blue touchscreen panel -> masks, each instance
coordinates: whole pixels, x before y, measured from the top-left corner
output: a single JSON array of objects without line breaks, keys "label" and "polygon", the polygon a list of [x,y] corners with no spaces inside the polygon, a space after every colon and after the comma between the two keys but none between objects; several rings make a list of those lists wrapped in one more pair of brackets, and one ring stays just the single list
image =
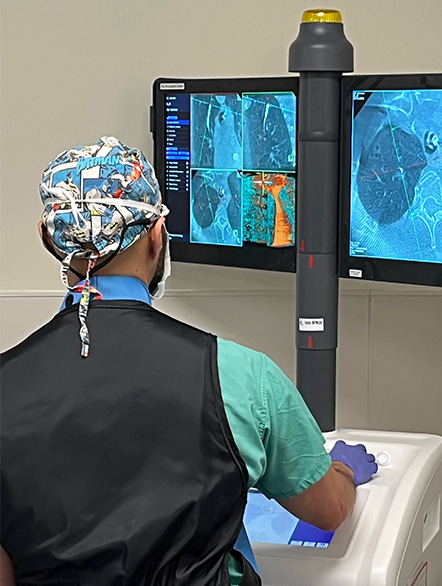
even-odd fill
[{"label": "blue touchscreen panel", "polygon": [[321,530],[300,520],[291,514],[274,500],[270,500],[260,493],[252,490],[248,495],[248,501],[245,512],[244,521],[247,533],[251,542],[258,542],[276,544],[286,544],[296,546],[324,548],[328,548],[335,532]]}]

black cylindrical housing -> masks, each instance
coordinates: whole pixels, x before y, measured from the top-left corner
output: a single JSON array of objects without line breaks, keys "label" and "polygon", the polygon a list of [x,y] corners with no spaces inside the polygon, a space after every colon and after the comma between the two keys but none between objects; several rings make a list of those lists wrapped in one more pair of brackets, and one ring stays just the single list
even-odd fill
[{"label": "black cylindrical housing", "polygon": [[335,429],[335,415],[336,407],[335,380],[326,374],[336,371],[336,351],[332,350],[321,350],[313,352],[308,350],[298,349],[297,356],[298,363],[297,372],[297,384],[301,389],[310,387],[321,389],[321,393],[303,393],[305,401],[310,410],[319,424],[322,431],[331,431]]},{"label": "black cylindrical housing", "polygon": [[[337,346],[338,283],[336,275],[337,267],[337,254],[297,254],[296,309],[297,324],[296,341],[297,348],[308,349],[314,352],[321,350],[335,350]],[[302,366],[297,360],[298,367]],[[312,386],[312,390],[317,388]]]},{"label": "black cylindrical housing", "polygon": [[336,109],[340,105],[341,75],[334,73],[314,72],[316,73],[300,73],[298,116],[298,147],[297,158],[298,162],[297,215],[297,250],[304,253],[316,253],[335,254],[337,246],[338,215],[339,161],[340,116]]},{"label": "black cylindrical housing", "polygon": [[342,72],[353,70],[353,47],[345,37],[342,24],[335,22],[310,22],[301,24],[299,35],[289,49],[289,70],[300,72],[298,112],[297,183],[297,279],[296,307],[297,386],[323,431],[335,430],[337,321],[338,309],[338,281],[337,258],[338,234],[341,79]]}]

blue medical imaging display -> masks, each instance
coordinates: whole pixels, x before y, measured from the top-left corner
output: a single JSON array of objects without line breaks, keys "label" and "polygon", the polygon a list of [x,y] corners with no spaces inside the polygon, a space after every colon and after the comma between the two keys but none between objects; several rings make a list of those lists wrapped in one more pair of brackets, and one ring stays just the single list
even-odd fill
[{"label": "blue medical imaging display", "polygon": [[154,115],[155,167],[165,202],[171,211],[167,223],[170,236],[173,260],[290,271],[295,270],[296,145],[296,80],[292,78],[242,79],[240,80],[189,80],[175,83],[157,80],[154,85]]},{"label": "blue medical imaging display", "polygon": [[354,114],[352,154],[351,233],[350,255],[434,262],[442,262],[442,90],[375,91],[371,92],[353,91]]},{"label": "blue medical imaging display", "polygon": [[[442,285],[437,278],[438,272],[442,277],[442,95],[441,76],[437,74],[419,75],[413,76],[377,76],[347,80],[347,109],[351,108],[350,121],[344,119],[350,150],[343,150],[344,167],[350,176],[348,187],[344,178],[344,198],[349,197],[349,206],[344,202],[343,230],[347,241],[341,243],[349,257],[354,260],[347,262],[350,275],[385,280],[435,285]],[[400,269],[397,263],[414,263],[404,265]],[[344,160],[350,154],[350,165]],[[396,262],[387,264],[383,260]]]},{"label": "blue medical imaging display", "polygon": [[270,500],[254,489],[248,492],[248,500],[244,517],[244,524],[250,541],[275,544],[284,544],[296,546],[323,548],[328,548],[335,532],[324,531],[302,521],[291,514],[274,500]]}]

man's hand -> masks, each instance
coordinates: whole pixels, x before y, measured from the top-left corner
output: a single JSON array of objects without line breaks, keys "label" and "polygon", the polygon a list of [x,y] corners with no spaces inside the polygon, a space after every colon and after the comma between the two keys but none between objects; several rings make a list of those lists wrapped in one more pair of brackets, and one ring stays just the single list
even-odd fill
[{"label": "man's hand", "polygon": [[300,494],[291,498],[277,501],[284,507],[297,517],[324,530],[336,530],[347,517],[353,509],[356,494],[355,487],[368,481],[377,471],[378,467],[373,454],[367,454],[366,448],[362,445],[351,446],[340,440],[335,445],[331,451],[332,465],[323,478]]},{"label": "man's hand", "polygon": [[343,462],[353,473],[354,478],[353,481],[355,486],[368,482],[371,478],[378,470],[378,466],[375,461],[375,455],[367,453],[366,448],[362,444],[354,445],[350,445],[341,440],[338,440],[330,452],[331,457],[333,462]]}]

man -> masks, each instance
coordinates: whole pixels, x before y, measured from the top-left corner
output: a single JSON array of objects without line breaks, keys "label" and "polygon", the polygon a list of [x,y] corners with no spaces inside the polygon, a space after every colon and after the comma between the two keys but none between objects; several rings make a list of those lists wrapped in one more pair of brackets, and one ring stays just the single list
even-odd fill
[{"label": "man", "polygon": [[327,455],[322,434],[294,386],[273,362],[264,355],[200,331],[152,309],[151,296],[160,293],[169,272],[168,237],[163,223],[167,213],[153,171],[141,151],[125,146],[113,137],[103,137],[97,144],[63,151],[45,170],[40,187],[44,210],[39,229],[44,246],[61,261],[62,281],[70,290],[58,315],[16,347],[2,355],[2,585],[113,586],[198,586],[257,585],[261,582],[248,561],[233,547],[240,531],[248,488],[255,487],[303,520],[328,530],[336,529],[352,510],[356,485],[369,480],[378,467],[362,446],[349,446],[340,441]]}]

